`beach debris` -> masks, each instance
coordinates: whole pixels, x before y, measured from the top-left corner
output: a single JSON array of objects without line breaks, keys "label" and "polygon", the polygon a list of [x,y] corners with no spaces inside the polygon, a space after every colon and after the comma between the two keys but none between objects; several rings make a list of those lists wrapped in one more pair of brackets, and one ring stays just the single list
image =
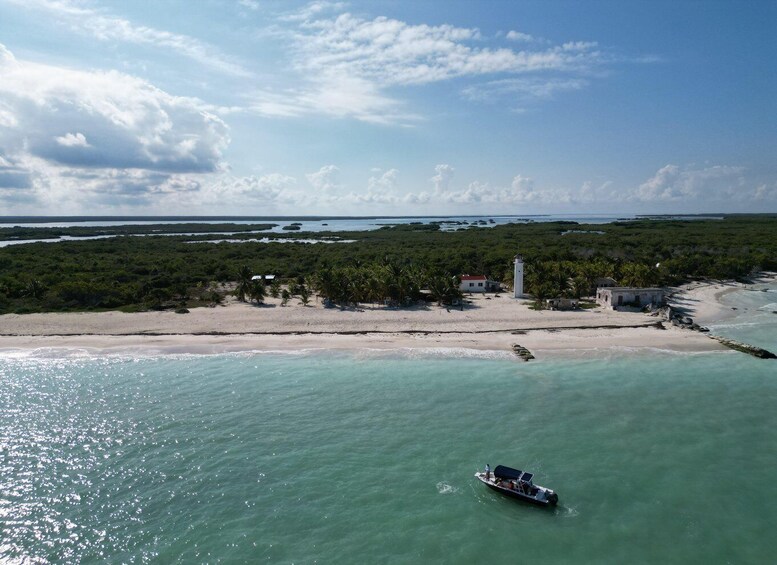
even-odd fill
[{"label": "beach debris", "polygon": [[518,344],[513,344],[512,347],[513,353],[525,361],[528,361],[535,358],[531,352],[526,348]]},{"label": "beach debris", "polygon": [[777,355],[765,349],[755,346],[747,344],[731,339],[714,335],[710,335],[711,338],[730,348],[753,356],[762,359],[777,359]]}]

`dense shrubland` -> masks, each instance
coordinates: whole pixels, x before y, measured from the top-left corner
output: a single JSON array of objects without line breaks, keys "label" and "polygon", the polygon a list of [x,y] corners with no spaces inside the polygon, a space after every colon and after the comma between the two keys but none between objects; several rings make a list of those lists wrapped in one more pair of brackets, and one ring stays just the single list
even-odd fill
[{"label": "dense shrubland", "polygon": [[[454,277],[461,274],[484,274],[511,285],[513,256],[520,251],[526,264],[525,289],[539,298],[560,295],[585,296],[597,277],[610,276],[623,285],[674,285],[691,278],[743,278],[755,270],[777,270],[777,216],[731,216],[723,220],[647,220],[588,225],[563,222],[512,224],[487,228],[475,227],[442,232],[437,224],[395,226],[370,232],[317,233],[315,237],[338,237],[356,242],[324,244],[294,243],[209,243],[222,235],[121,237],[106,239],[17,245],[0,248],[0,313],[17,312],[117,309],[134,310],[182,305],[193,306],[219,303],[226,291],[240,290],[241,274],[270,273],[304,288],[309,300],[312,289],[336,305],[371,302],[403,305],[419,298],[422,289],[430,292],[433,299],[442,303],[455,301]],[[245,226],[235,225],[187,224],[186,232],[241,231]],[[272,295],[272,287],[258,289],[244,287],[243,299],[255,300],[257,291]],[[296,232],[262,236],[306,239],[312,234]],[[105,228],[81,228],[78,235],[103,235]],[[131,234],[150,233],[159,226],[132,226]],[[24,237],[44,237],[34,228],[25,228]],[[229,238],[250,240],[255,234],[239,233]],[[11,228],[0,228],[0,239],[9,237]],[[276,287],[276,294],[295,289]]]}]

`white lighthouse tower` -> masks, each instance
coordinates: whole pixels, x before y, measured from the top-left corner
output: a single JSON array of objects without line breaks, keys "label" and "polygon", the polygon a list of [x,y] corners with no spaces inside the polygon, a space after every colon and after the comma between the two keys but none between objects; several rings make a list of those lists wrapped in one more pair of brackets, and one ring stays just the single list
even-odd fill
[{"label": "white lighthouse tower", "polygon": [[523,290],[524,270],[524,266],[521,254],[519,254],[515,256],[514,265],[514,298],[523,298],[524,291]]}]

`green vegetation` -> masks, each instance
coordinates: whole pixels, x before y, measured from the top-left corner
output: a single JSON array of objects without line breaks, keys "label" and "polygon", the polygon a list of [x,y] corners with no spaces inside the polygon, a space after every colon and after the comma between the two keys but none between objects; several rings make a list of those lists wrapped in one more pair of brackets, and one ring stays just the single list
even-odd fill
[{"label": "green vegetation", "polygon": [[[587,296],[597,277],[610,276],[623,285],[674,285],[692,278],[742,278],[756,270],[777,270],[777,217],[765,215],[734,216],[719,220],[643,220],[594,225],[565,222],[511,224],[489,228],[473,227],[441,232],[439,224],[389,226],[370,232],[338,232],[323,236],[355,241],[351,243],[208,243],[224,237],[213,232],[239,232],[230,239],[252,239],[260,225],[219,224],[190,224],[142,226],[57,228],[64,235],[92,236],[113,233],[196,233],[204,235],[155,235],[17,245],[0,248],[0,313],[17,312],[123,309],[127,311],[212,305],[222,300],[227,283],[241,299],[261,302],[266,294],[279,295],[280,285],[246,285],[245,275],[271,273],[304,287],[309,301],[311,288],[334,303],[383,302],[402,305],[419,298],[422,288],[440,303],[455,301],[454,275],[483,274],[511,285],[513,256],[520,251],[526,264],[525,289],[539,299],[562,295]],[[0,228],[0,239],[52,237],[49,228]],[[270,238],[307,239],[311,233],[288,232],[281,234],[262,234]],[[330,278],[340,283],[328,287]]]},{"label": "green vegetation", "polygon": [[357,305],[362,302],[381,303],[392,306],[407,306],[425,298],[422,289],[428,288],[430,298],[441,304],[451,304],[461,299],[462,295],[458,287],[459,279],[449,274],[422,269],[411,264],[404,266],[390,262],[341,267],[325,266],[318,270],[313,278],[313,285],[326,304],[339,305],[343,307]]}]

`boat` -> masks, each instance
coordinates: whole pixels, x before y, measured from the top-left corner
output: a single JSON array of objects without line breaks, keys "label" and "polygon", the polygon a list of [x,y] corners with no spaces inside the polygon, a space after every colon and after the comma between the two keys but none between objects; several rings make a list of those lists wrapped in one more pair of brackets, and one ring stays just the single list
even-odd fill
[{"label": "boat", "polygon": [[490,488],[505,495],[541,506],[555,506],[558,502],[558,495],[552,490],[532,483],[534,474],[500,465],[494,469],[493,473],[485,471],[476,473],[475,477]]}]

